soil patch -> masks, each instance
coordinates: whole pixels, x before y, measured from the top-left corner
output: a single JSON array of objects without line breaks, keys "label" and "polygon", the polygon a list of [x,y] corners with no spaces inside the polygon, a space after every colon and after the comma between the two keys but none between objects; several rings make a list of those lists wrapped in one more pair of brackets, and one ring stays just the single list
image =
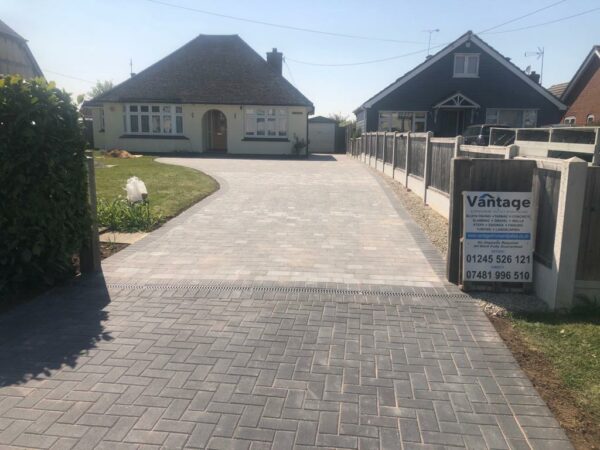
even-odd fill
[{"label": "soil patch", "polygon": [[100,242],[100,249],[101,259],[103,260],[125,248],[129,246],[129,244],[109,242]]},{"label": "soil patch", "polygon": [[566,432],[575,448],[583,450],[600,449],[600,429],[594,419],[579,407],[574,397],[556,373],[552,365],[544,355],[531,347],[514,327],[508,318],[493,316],[488,316],[490,320],[511,351],[513,355],[536,389]]}]

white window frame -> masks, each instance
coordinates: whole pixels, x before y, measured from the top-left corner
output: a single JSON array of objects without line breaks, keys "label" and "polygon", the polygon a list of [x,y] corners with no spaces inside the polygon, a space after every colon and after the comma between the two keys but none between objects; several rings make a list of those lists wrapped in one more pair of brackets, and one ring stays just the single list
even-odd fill
[{"label": "white window frame", "polygon": [[[123,106],[124,110],[124,125],[126,134],[141,135],[153,135],[162,136],[183,135],[183,107],[181,104],[147,103],[128,103]],[[148,131],[142,131],[142,116],[148,116]],[[159,131],[153,131],[154,116],[159,118]],[[137,130],[133,131],[131,126],[133,117],[137,116]],[[170,119],[170,132],[165,130],[165,119]],[[181,122],[181,130],[177,132],[177,122],[178,118]],[[131,111],[132,107],[137,108],[137,111]],[[142,112],[142,108],[147,108],[147,111]]]},{"label": "white window frame", "polygon": [[[378,112],[378,122],[377,127],[378,131],[392,131],[391,120],[389,121],[389,125],[386,130],[381,128],[381,114],[400,114],[411,117],[411,130],[406,130],[408,131],[415,132],[416,122],[423,123],[423,132],[426,132],[427,128],[427,111],[394,111],[384,110]],[[417,114],[424,115],[423,119],[422,117],[417,118],[416,116]]]},{"label": "white window frame", "polygon": [[592,125],[595,121],[595,115],[593,114],[588,114],[586,118],[586,125]]},{"label": "white window frame", "polygon": [[564,124],[573,125],[576,123],[576,116],[567,116],[569,117],[565,117],[563,122]]},{"label": "white window frame", "polygon": [[[480,57],[480,53],[454,53],[453,76],[455,78],[478,78],[479,76]],[[476,69],[475,73],[467,73],[468,61],[471,57],[476,59]],[[457,72],[457,57],[465,57],[464,66],[464,72]]]},{"label": "white window frame", "polygon": [[[288,139],[289,133],[289,110],[287,107],[275,106],[270,107],[262,106],[246,106],[244,109],[244,137],[250,139]],[[273,130],[274,134],[269,135],[269,123],[273,123]],[[260,129],[259,123],[264,123],[263,130]]]},{"label": "white window frame", "polygon": [[[485,123],[488,124],[505,125],[503,122],[499,121],[500,111],[522,111],[523,113],[520,126],[515,128],[523,128],[521,127],[532,128],[537,127],[538,119],[538,115],[539,109],[535,108],[486,108],[486,116]],[[535,124],[526,127],[524,123],[526,111],[535,112]],[[496,118],[495,121],[491,120],[490,117],[495,115]],[[495,111],[495,114],[492,112]]]}]

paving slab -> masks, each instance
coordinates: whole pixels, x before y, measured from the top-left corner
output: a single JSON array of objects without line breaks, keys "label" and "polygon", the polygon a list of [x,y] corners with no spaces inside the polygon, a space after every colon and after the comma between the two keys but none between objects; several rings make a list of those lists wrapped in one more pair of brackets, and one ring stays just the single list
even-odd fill
[{"label": "paving slab", "polygon": [[[460,448],[571,449],[572,445],[475,301],[443,281],[443,261],[370,170],[349,158],[304,161],[267,161],[239,160],[176,160],[180,164],[198,166],[227,184],[218,196],[199,204],[154,233],[104,262],[104,273],[52,291],[0,317],[0,447],[15,448],[380,448],[405,449]],[[265,227],[278,226],[287,230],[284,237],[274,233],[270,241],[258,223],[275,214]],[[332,266],[331,277],[320,278],[316,260]],[[213,272],[200,256],[210,250],[222,256],[212,259]],[[344,253],[342,243],[357,245],[352,258]],[[343,212],[345,218],[328,223],[323,207],[334,217]],[[306,218],[303,232],[286,224]],[[215,208],[237,208],[237,219]],[[373,246],[382,259],[367,259]],[[345,205],[342,184],[351,194]],[[401,269],[407,280],[392,278]],[[277,215],[290,206],[296,212]],[[286,274],[298,270],[298,281]],[[320,240],[310,236],[318,232],[325,234]],[[294,251],[283,245],[287,236]],[[262,184],[263,195],[251,183]],[[254,194],[240,201],[233,197]]]}]

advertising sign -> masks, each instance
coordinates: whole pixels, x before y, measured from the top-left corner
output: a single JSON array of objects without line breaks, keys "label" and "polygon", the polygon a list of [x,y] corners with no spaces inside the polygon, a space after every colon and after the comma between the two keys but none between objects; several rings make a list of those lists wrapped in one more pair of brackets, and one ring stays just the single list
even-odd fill
[{"label": "advertising sign", "polygon": [[534,246],[532,228],[533,224],[532,197],[531,192],[484,192],[464,191],[463,196],[464,219],[463,224],[463,281],[476,282],[532,282],[533,252]]}]

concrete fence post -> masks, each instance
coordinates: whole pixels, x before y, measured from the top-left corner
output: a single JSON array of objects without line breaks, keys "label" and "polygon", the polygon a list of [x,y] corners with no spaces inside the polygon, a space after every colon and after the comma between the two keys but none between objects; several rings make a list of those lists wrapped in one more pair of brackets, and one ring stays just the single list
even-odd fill
[{"label": "concrete fence post", "polygon": [[577,158],[571,158],[563,163],[557,209],[557,216],[554,245],[554,260],[552,264],[553,280],[536,280],[536,292],[549,303],[550,308],[555,310],[570,309],[573,305],[581,226],[587,177],[587,162]]},{"label": "concrete fence post", "polygon": [[431,174],[432,152],[432,143],[431,139],[433,136],[433,132],[429,131],[426,136],[425,145],[424,165],[423,184],[423,203],[427,205],[427,190],[430,183]]},{"label": "concrete fence post", "polygon": [[455,141],[453,153],[453,157],[455,158],[459,156],[460,156],[460,149],[463,144],[464,139],[463,138],[460,134],[459,136],[456,136]]},{"label": "concrete fence post", "polygon": [[392,179],[396,178],[395,177],[396,156],[396,152],[397,144],[398,133],[394,132],[393,136],[392,151]]},{"label": "concrete fence post", "polygon": [[506,148],[505,155],[505,159],[514,159],[519,153],[519,146],[514,144],[507,147]]},{"label": "concrete fence post", "polygon": [[408,183],[410,168],[410,155],[412,147],[412,145],[411,132],[407,132],[406,137],[406,150],[405,171],[405,178],[404,185],[408,190]]}]

